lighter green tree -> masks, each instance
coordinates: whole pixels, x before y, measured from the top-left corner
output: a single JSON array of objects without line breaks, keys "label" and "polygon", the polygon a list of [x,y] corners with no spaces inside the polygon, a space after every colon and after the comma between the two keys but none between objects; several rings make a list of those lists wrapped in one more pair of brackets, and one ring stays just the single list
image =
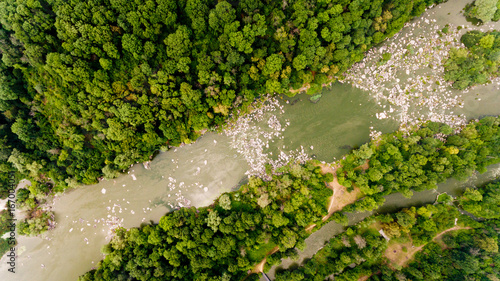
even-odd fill
[{"label": "lighter green tree", "polygon": [[231,208],[231,200],[229,195],[227,194],[223,194],[219,199],[219,204],[222,208],[226,210],[230,210]]},{"label": "lighter green tree", "polygon": [[498,0],[476,0],[474,3],[474,7],[472,10],[471,15],[482,21],[484,23],[491,21],[494,16],[497,9],[497,4]]},{"label": "lighter green tree", "polygon": [[218,226],[220,225],[221,219],[219,216],[217,211],[214,211],[210,212],[206,220],[208,226],[215,232],[219,231],[218,230]]}]

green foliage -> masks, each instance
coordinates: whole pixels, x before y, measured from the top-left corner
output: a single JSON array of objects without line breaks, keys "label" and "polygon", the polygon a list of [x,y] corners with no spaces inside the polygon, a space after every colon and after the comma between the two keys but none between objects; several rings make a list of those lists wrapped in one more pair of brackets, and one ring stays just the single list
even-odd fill
[{"label": "green foliage", "polygon": [[463,209],[477,217],[480,217],[490,219],[500,219],[500,182],[494,182],[496,183],[491,183],[481,188],[476,189],[472,189],[468,188],[463,195],[460,203]]},{"label": "green foliage", "polygon": [[381,65],[382,65],[386,63],[392,58],[392,54],[390,53],[384,53],[383,52],[382,57],[378,63],[376,64]]},{"label": "green foliage", "polygon": [[267,235],[263,235],[263,237],[259,237],[258,239],[266,239],[264,240],[260,240],[258,241],[263,241],[267,240],[269,243],[260,244],[255,247],[253,248],[255,249],[249,249],[247,253],[249,260],[254,261],[259,261],[263,260],[270,251],[277,246],[277,245],[273,243],[270,240],[271,235]]},{"label": "green foliage", "polygon": [[442,238],[447,247],[441,247],[436,243],[429,243],[419,252],[415,256],[414,260],[407,266],[400,270],[395,270],[387,268],[377,275],[371,277],[369,280],[400,280],[397,276],[405,276],[412,280],[497,280],[500,275],[497,263],[495,261],[499,259],[498,248],[499,243],[498,234],[494,229],[499,227],[499,220],[485,223],[484,226],[471,230],[449,232]]},{"label": "green foliage", "polygon": [[[310,259],[305,261],[301,266],[276,272],[276,281],[295,280],[322,280],[333,275],[336,280],[349,281],[369,277],[369,280],[497,280],[500,275],[499,266],[500,262],[498,230],[500,226],[500,220],[490,220],[480,224],[461,214],[455,206],[438,204],[422,206],[418,210],[414,207],[393,213],[369,217],[342,233],[334,237]],[[385,253],[388,246],[393,243],[404,243],[413,242],[414,246],[422,245],[423,249],[415,254],[414,260],[402,268],[396,269],[394,263],[389,266]],[[440,247],[433,239],[440,233],[456,226],[466,229],[447,232],[442,237],[442,243],[446,247]],[[393,238],[389,241],[385,240],[375,229],[379,224],[386,234]],[[459,218],[460,225],[455,225],[455,218]],[[408,252],[408,248],[402,248],[403,252]]]},{"label": "green foliage", "polygon": [[219,206],[225,210],[230,210],[231,208],[231,199],[229,194],[224,194],[220,196],[219,199],[218,204],[219,202]]},{"label": "green foliage", "polygon": [[17,241],[8,239],[13,236],[10,235],[11,231],[16,229],[11,229],[11,222],[12,217],[10,215],[10,208],[9,208],[0,212],[0,236],[4,236],[7,232],[8,233],[7,238],[0,238],[0,256],[2,256],[17,244]]},{"label": "green foliage", "polygon": [[[482,172],[486,171],[486,166],[500,161],[500,117],[487,117],[477,122],[472,122],[458,134],[452,134],[450,127],[439,123],[428,123],[405,137],[401,132],[384,135],[379,141],[363,145],[359,150],[355,150],[341,161],[342,168],[337,170],[338,181],[345,186],[355,185],[367,196],[346,207],[345,211],[362,211],[376,209],[383,201],[383,195],[399,192],[410,198],[413,191],[420,191],[435,188],[437,184],[442,182],[451,177],[464,181],[475,170]],[[364,170],[357,166],[365,163],[369,157],[369,168]],[[445,134],[445,141],[441,140],[436,134]]]},{"label": "green foliage", "polygon": [[[327,198],[334,192],[325,187],[325,181],[332,178],[320,174],[320,169],[311,164],[305,166],[295,165],[285,168],[283,175],[275,176],[268,182],[253,178],[238,191],[221,195],[212,206],[203,208],[180,209],[162,217],[158,225],[149,225],[128,230],[120,229],[109,245],[102,249],[108,255],[99,264],[98,269],[87,273],[79,280],[114,280],[118,278],[142,280],[151,280],[155,277],[164,280],[218,280],[222,276],[226,276],[227,280],[242,280],[247,276],[247,272],[273,248],[279,246],[279,251],[268,258],[268,262],[279,264],[282,257],[296,257],[295,247],[302,247],[307,236],[304,226],[314,223],[319,223],[328,212],[325,207]],[[262,194],[267,194],[267,204],[262,204]]]},{"label": "green foliage", "polygon": [[472,4],[468,4],[465,9],[465,17],[475,18],[479,20],[483,23],[486,23],[492,20],[498,20],[498,17],[496,13],[499,5],[498,0],[475,0]]},{"label": "green foliage", "polygon": [[462,90],[475,85],[488,83],[490,79],[498,76],[498,69],[500,61],[500,32],[494,31],[485,33],[478,31],[470,31],[463,35],[461,41],[467,47],[457,49],[453,48],[450,50],[448,59],[444,61],[445,74],[444,78],[448,81],[453,82],[452,87]]},{"label": "green foliage", "polygon": [[368,144],[364,144],[358,149],[353,151],[354,156],[355,156],[361,160],[368,160],[373,154],[373,150]]},{"label": "green foliage", "polygon": [[22,235],[31,236],[35,236],[40,234],[48,230],[51,224],[54,223],[54,214],[49,211],[44,211],[40,209],[32,211],[32,213],[29,217],[22,221],[18,225],[18,233]]},{"label": "green foliage", "polygon": [[437,198],[436,202],[439,203],[450,203],[454,200],[453,197],[445,193],[441,194],[437,197]]},{"label": "green foliage", "polygon": [[233,110],[247,107],[257,96],[267,93],[289,94],[291,88],[309,84],[314,91],[361,59],[366,50],[398,32],[412,17],[420,15],[428,5],[443,2],[438,0],[394,1],[368,1],[350,0],[337,2],[293,0],[284,3],[277,1],[238,1],[176,0],[138,1],[98,0],[94,1],[62,1],[4,0],[0,7],[0,109],[2,113],[0,120],[0,163],[3,172],[13,166],[24,176],[44,183],[48,177],[55,182],[54,191],[62,191],[71,185],[96,183],[99,177],[112,178],[135,162],[147,161],[157,149],[195,140],[203,129],[220,126]]},{"label": "green foliage", "polygon": [[206,219],[207,226],[211,228],[214,233],[218,231],[218,226],[219,226],[221,222],[221,218],[218,216],[218,212],[216,211],[211,211]]}]

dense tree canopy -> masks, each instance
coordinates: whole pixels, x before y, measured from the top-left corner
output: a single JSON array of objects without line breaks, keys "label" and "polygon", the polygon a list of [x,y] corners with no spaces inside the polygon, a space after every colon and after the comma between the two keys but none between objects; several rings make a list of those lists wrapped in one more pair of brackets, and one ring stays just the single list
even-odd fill
[{"label": "dense tree canopy", "polygon": [[[358,210],[362,211],[376,208],[381,196],[397,192],[401,193],[407,197],[411,197],[414,191],[419,191],[436,188],[438,184],[451,177],[461,180],[465,180],[475,171],[485,172],[488,165],[500,162],[500,117],[486,117],[477,122],[471,122],[459,134],[453,134],[451,128],[444,124],[431,122],[405,136],[402,132],[382,136],[380,140],[376,140],[347,155],[345,160],[341,160],[342,168],[337,170],[338,182],[347,187],[356,186],[368,196],[352,205],[347,207],[346,211]],[[366,163],[370,166],[365,171],[357,167]]]},{"label": "dense tree canopy", "polygon": [[479,84],[484,84],[489,83],[491,78],[499,77],[500,53],[500,32],[496,31],[485,32],[475,31],[469,31],[461,37],[461,41],[467,48],[450,49],[449,56],[444,62],[445,74],[445,79],[453,83],[453,87],[461,90]]},{"label": "dense tree canopy", "polygon": [[[500,220],[486,220],[480,223],[464,215],[453,205],[435,204],[417,208],[413,207],[389,214],[371,216],[343,233],[334,237],[310,259],[301,266],[276,272],[276,281],[322,280],[333,275],[335,280],[348,281],[361,279],[378,281],[415,280],[497,280],[500,276],[500,255],[498,251],[500,243]],[[423,246],[406,263],[402,263],[403,255],[396,256],[389,260],[389,255],[399,249],[397,245],[408,247],[397,251],[409,252],[419,246]],[[383,230],[390,241],[386,240],[377,230]],[[498,191],[498,183],[490,186]],[[487,208],[486,202],[482,207]]]},{"label": "dense tree canopy", "polygon": [[476,189],[468,188],[462,197],[462,199],[460,202],[463,209],[475,216],[484,218],[493,219],[500,219],[500,182],[495,183],[491,183],[482,188]]},{"label": "dense tree canopy", "polygon": [[6,253],[12,248],[14,248],[17,243],[15,239],[14,234],[10,234],[12,233],[11,224],[13,217],[9,214],[11,214],[11,209],[9,208],[1,211],[0,212],[0,237],[6,237],[4,238],[0,238],[0,255],[2,256]]},{"label": "dense tree canopy", "polygon": [[[310,234],[304,229],[313,223],[319,226],[326,223],[321,220],[328,212],[325,207],[332,192],[324,183],[333,181],[332,174],[322,175],[319,167],[309,163],[304,166],[292,164],[284,169],[284,173],[265,183],[259,178],[253,178],[238,191],[221,195],[214,205],[204,208],[181,209],[165,215],[158,225],[148,225],[137,229],[121,230],[104,251],[107,255],[96,270],[83,275],[80,280],[109,280],[113,279],[152,280],[159,279],[180,280],[220,280],[224,278],[239,280],[247,276],[246,272],[265,257],[276,245],[280,252],[267,257],[267,266],[279,264],[282,257],[295,257],[297,249],[303,249],[305,239]],[[354,179],[366,177],[363,187],[357,179],[364,197],[353,204],[344,208],[342,212],[373,210],[384,202],[383,195],[404,190],[429,188],[449,177],[464,178],[476,169],[483,171],[486,166],[500,160],[500,117],[487,117],[479,121],[472,122],[458,134],[453,134],[450,127],[439,123],[429,123],[408,136],[397,133],[385,135],[376,144],[365,145],[349,154],[342,163],[344,167],[337,174],[344,184],[352,183]],[[420,245],[429,242],[433,235],[446,228],[452,227],[460,212],[447,205],[431,206],[425,208],[405,210],[383,221],[382,228],[392,237],[402,237],[406,233],[412,233],[414,243]],[[339,241],[344,245],[355,243],[364,251],[354,248],[348,249],[343,255],[339,253],[332,257],[334,261],[326,267],[320,264],[313,269],[318,272],[335,268],[339,272],[352,263],[378,258],[383,251],[385,242],[378,234],[368,231]],[[381,169],[374,162],[393,161],[394,171],[377,174],[370,171]],[[345,215],[338,211],[328,219],[345,222]],[[355,168],[368,160],[372,166],[365,171]],[[404,188],[392,186],[409,180],[413,185]],[[491,200],[475,200],[479,204],[496,204]],[[411,168],[416,170],[403,175],[403,171]],[[389,176],[401,178],[388,180]],[[413,155],[421,155],[416,160]],[[442,169],[436,165],[445,165]],[[422,185],[415,185],[418,180]],[[418,168],[423,172],[415,172]],[[330,249],[337,250],[336,246]]]},{"label": "dense tree canopy", "polygon": [[486,23],[490,21],[498,21],[500,18],[500,1],[496,0],[475,0],[474,2],[466,5],[465,10],[465,16],[471,18],[476,19],[483,23]]},{"label": "dense tree canopy", "polygon": [[273,258],[295,255],[295,248],[303,249],[304,239],[309,235],[305,230],[305,226],[319,222],[328,212],[326,208],[328,199],[333,191],[325,186],[325,181],[331,180],[332,175],[322,175],[320,168],[310,163],[304,166],[293,164],[286,168],[283,175],[273,177],[271,181],[265,182],[258,178],[253,178],[238,191],[221,195],[214,205],[203,208],[184,208],[168,214],[161,218],[158,225],[147,225],[129,230],[121,229],[109,244],[103,250],[108,256],[99,264],[99,268],[84,275],[79,280],[241,280],[247,276],[247,271],[264,258],[267,252],[278,246],[280,251]]},{"label": "dense tree canopy", "polygon": [[202,130],[222,124],[233,109],[245,107],[258,96],[267,93],[291,94],[289,90],[307,84],[317,87],[361,59],[367,49],[399,31],[409,19],[422,13],[426,7],[443,0],[376,0],[294,0],[285,2],[264,0],[220,1],[194,0],[160,0],[138,1],[110,0],[81,1],[77,0],[0,0],[0,7],[0,111],[0,141],[2,145],[0,165],[15,168],[41,183],[54,182],[56,192],[78,183],[92,184],[101,176],[110,178],[137,161],[144,161],[160,148],[195,140]]}]

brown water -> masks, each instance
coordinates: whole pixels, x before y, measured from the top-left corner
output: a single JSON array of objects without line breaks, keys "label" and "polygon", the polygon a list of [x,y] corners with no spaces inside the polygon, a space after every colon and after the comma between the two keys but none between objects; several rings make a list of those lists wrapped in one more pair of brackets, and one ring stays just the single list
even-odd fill
[{"label": "brown water", "polygon": [[[487,172],[483,174],[475,174],[466,181],[462,182],[452,179],[439,185],[437,190],[424,191],[420,192],[415,192],[412,198],[406,198],[398,193],[385,196],[386,200],[384,205],[376,211],[378,213],[392,212],[402,208],[414,206],[421,206],[435,202],[438,194],[446,192],[447,194],[455,197],[461,195],[467,187],[480,186],[500,176],[500,164],[496,164],[489,167]],[[330,222],[314,233],[306,239],[306,249],[300,253],[300,257],[298,261],[293,261],[289,259],[284,259],[282,265],[272,268],[268,274],[269,277],[274,278],[275,270],[285,269],[291,267],[295,267],[302,263],[306,259],[310,258],[329,241],[332,237],[345,231],[346,228],[341,225],[334,222]],[[355,224],[361,221],[365,218],[373,214],[374,212],[364,212],[362,213],[348,213],[349,221],[349,225]]]},{"label": "brown water", "polygon": [[[15,274],[9,273],[4,259],[0,260],[0,280],[40,281],[51,280],[76,280],[78,276],[91,269],[101,259],[100,248],[110,240],[107,236],[114,225],[121,225],[127,228],[150,222],[158,222],[160,217],[180,204],[198,206],[207,206],[222,193],[237,188],[239,182],[246,177],[245,172],[250,168],[244,156],[231,147],[232,139],[223,134],[207,133],[194,144],[161,153],[151,162],[151,169],[147,170],[140,164],[133,166],[128,173],[114,180],[104,181],[96,185],[82,187],[57,197],[53,205],[57,221],[57,228],[39,237],[31,238],[19,237],[19,249]],[[336,83],[324,93],[319,103],[313,104],[308,101],[309,96],[299,95],[294,97],[302,100],[292,105],[281,99],[284,113],[272,112],[282,124],[290,122],[280,137],[273,138],[263,153],[273,153],[274,158],[281,149],[286,151],[298,149],[302,146],[307,154],[320,160],[330,162],[343,156],[353,147],[368,141],[371,129],[383,132],[390,132],[398,129],[399,123],[396,119],[377,119],[376,114],[383,112],[387,101],[381,101],[373,97],[372,93],[343,84]],[[500,115],[500,107],[497,85],[479,86],[463,96],[464,108],[454,108],[455,114],[465,114],[467,118],[476,118],[485,115]],[[458,12],[468,1],[454,0],[430,10],[427,17],[437,19],[437,24],[450,22],[456,25],[468,24]],[[301,255],[301,259],[312,256],[332,236],[343,231],[343,227],[331,222],[307,239],[307,248]],[[432,202],[438,193],[427,191],[415,194],[410,200],[395,194],[390,196],[381,210],[385,211],[399,207]],[[457,181],[450,181],[440,186],[439,192],[446,192],[455,195],[466,187]],[[476,179],[480,182],[492,178],[499,169],[497,165],[486,174]],[[351,222],[361,221],[367,214],[350,214]],[[417,112],[424,120],[427,115],[426,109],[418,108]],[[268,125],[265,120],[255,124],[263,128]],[[292,263],[285,260],[284,267]]]},{"label": "brown water", "polygon": [[[444,192],[453,196],[458,196],[468,187],[485,183],[500,176],[500,164],[488,167],[488,172],[481,174],[476,174],[464,182],[451,179],[444,183],[436,190],[417,192],[410,198],[406,198],[399,194],[393,194],[386,197],[386,203],[376,212],[390,212],[404,207],[424,205],[434,202],[438,194]],[[498,80],[488,85],[478,86],[466,92],[449,89],[453,95],[457,95],[464,107],[457,106],[446,110],[435,109],[434,112],[451,115],[464,115],[466,119],[478,118],[489,115],[500,115],[500,90]],[[320,113],[321,103],[325,103],[333,109],[329,116],[335,116],[335,112],[346,113],[353,107],[357,108],[359,90],[337,83],[332,88],[331,95],[323,94],[321,101],[316,105],[307,102],[294,104],[297,116],[303,116],[302,112],[311,107],[310,112]],[[445,3],[426,12],[423,16],[429,20],[436,19],[435,23],[443,28],[445,24],[462,25],[469,27],[463,31],[474,29],[485,31],[495,28],[500,30],[500,23],[492,23],[479,27],[470,25],[460,13],[465,4],[472,1],[456,0]],[[296,262],[285,258],[280,266],[272,268],[268,274],[272,279],[276,269],[286,268],[296,266],[306,259],[311,257],[332,237],[344,231],[344,227],[334,222],[331,222],[312,234],[306,241],[307,248],[298,254],[300,259]],[[374,130],[385,132],[394,130],[398,123],[389,121],[397,118],[377,119],[372,115],[371,119],[360,124],[356,122],[364,118],[356,115],[353,120],[348,118],[348,123],[356,124],[351,135],[363,136],[368,140],[368,127],[372,126]],[[339,139],[345,138],[345,130],[336,131],[343,126],[332,125],[333,131],[324,130],[331,141],[331,145],[321,145],[314,144],[314,151],[320,160],[331,161],[331,156],[343,151],[336,148]],[[386,109],[383,102],[377,107],[375,102],[371,101],[369,96],[375,96],[367,92],[363,92],[365,103],[368,98],[368,104],[362,105],[370,114],[384,112]],[[326,139],[321,139],[313,128],[305,127],[296,130],[295,134],[305,136],[309,135],[311,139],[319,138],[319,143],[327,143]],[[427,117],[430,111],[424,107],[412,104],[408,112],[413,112],[424,121]],[[372,212],[348,214],[351,226],[372,214]],[[305,120],[321,120],[316,122],[311,122],[311,127],[320,128],[322,124],[333,121],[329,119],[324,121],[316,115],[311,119],[307,114]],[[341,96],[346,92],[350,92],[354,102],[347,103],[338,101],[336,97]],[[411,30],[407,27],[400,34],[401,38],[408,32],[413,32],[416,37],[420,33],[429,31],[423,30]],[[407,74],[399,72],[393,78],[403,81],[407,78]],[[394,117],[403,111],[395,105]],[[389,44],[400,40],[396,38],[383,44]],[[357,145],[361,144],[354,141],[350,145]],[[303,94],[302,99],[309,98]],[[423,73],[429,70],[423,69]]]},{"label": "brown water", "polygon": [[159,154],[150,165],[151,169],[147,170],[140,164],[133,166],[128,173],[114,180],[104,181],[96,185],[82,187],[65,193],[54,200],[53,209],[56,215],[57,227],[42,236],[33,238],[19,237],[16,274],[9,273],[2,260],[0,280],[32,281],[37,280],[74,280],[97,264],[103,258],[99,249],[109,241],[108,234],[114,223],[128,228],[152,221],[157,223],[164,214],[180,203],[185,205],[190,200],[192,206],[205,206],[211,204],[221,193],[231,191],[244,176],[247,166],[246,162],[228,146],[228,137],[215,134],[206,134],[194,144]]}]

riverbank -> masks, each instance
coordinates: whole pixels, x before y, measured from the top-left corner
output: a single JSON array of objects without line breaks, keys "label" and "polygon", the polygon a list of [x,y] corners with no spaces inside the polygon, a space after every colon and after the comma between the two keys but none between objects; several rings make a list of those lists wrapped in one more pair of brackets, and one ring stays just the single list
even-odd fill
[{"label": "riverbank", "polygon": [[[427,244],[427,243],[416,247],[411,241],[403,243],[391,243],[390,241],[386,250],[383,255],[386,259],[387,258],[394,268],[400,268],[406,265],[413,260],[415,254],[421,251]],[[471,227],[459,226],[454,226],[444,230],[437,234],[432,238],[432,242],[436,242],[440,237],[449,232],[459,230],[467,229],[471,229]]]},{"label": "riverbank", "polygon": [[[456,206],[443,204],[430,204],[422,206],[408,208],[381,215],[376,215],[368,217],[359,223],[350,227],[344,232],[331,238],[325,246],[303,265],[282,271],[277,274],[276,280],[309,280],[315,278],[333,278],[341,280],[367,280],[371,276],[375,275],[391,277],[432,276],[436,279],[436,274],[444,279],[454,275],[462,277],[466,275],[490,274],[498,275],[498,271],[490,271],[496,267],[493,261],[498,254],[497,236],[498,220],[487,220],[483,219],[481,223],[473,220],[465,215],[461,215],[459,210]],[[476,258],[476,263],[480,263],[484,260],[484,256],[489,256],[482,266],[473,271],[469,270],[470,261]],[[416,255],[417,262],[410,263],[415,253],[425,248],[426,255]],[[441,239],[444,235],[456,231],[463,232],[460,236],[448,235],[446,241]],[[468,264],[464,266],[459,262],[464,260],[463,256],[467,256]],[[436,258],[444,261],[436,263]]]},{"label": "riverbank", "polygon": [[[205,134],[202,139],[195,144],[187,145],[176,152],[171,151],[160,156],[152,162],[150,172],[142,171],[142,167],[136,167],[137,181],[133,181],[126,173],[116,180],[116,185],[112,185],[112,181],[103,181],[96,186],[86,187],[81,191],[71,191],[57,202],[56,211],[61,214],[59,220],[60,233],[46,235],[51,241],[40,238],[27,239],[23,241],[25,253],[21,254],[20,262],[26,264],[19,270],[27,272],[25,276],[18,274],[18,278],[41,278],[38,280],[53,280],[59,278],[74,279],[79,275],[86,271],[102,258],[99,249],[108,241],[94,237],[94,232],[100,233],[100,226],[93,230],[94,220],[109,216],[124,219],[123,226],[129,228],[151,220],[157,222],[164,213],[171,210],[169,203],[176,206],[177,193],[189,199],[195,206],[206,203],[210,204],[218,194],[237,188],[239,182],[245,175],[246,160],[233,150],[226,138]],[[298,143],[302,145],[306,154],[317,154],[319,159],[330,163],[333,157],[340,158],[352,148],[368,140],[369,127],[385,131],[394,131],[392,123],[388,124],[389,118],[381,120],[370,116],[379,110],[371,105],[369,94],[350,86],[337,84],[328,96],[337,96],[330,99],[325,98],[313,107],[299,103],[294,105],[294,111],[285,103],[283,116],[276,114],[278,118],[290,119],[291,123],[282,135],[282,139],[276,138],[269,142],[269,150],[264,149],[263,153],[274,152],[269,157],[279,156],[279,149],[284,145],[291,148]],[[472,90],[463,110],[469,118],[476,118],[484,114],[499,114],[496,90],[492,85]],[[311,235],[304,257],[322,246],[324,237],[330,237],[334,231],[342,227],[332,222]],[[386,208],[412,202],[425,202],[425,194],[416,193],[411,201],[400,196],[386,202]],[[51,266],[63,265],[68,261],[74,261],[75,267],[60,266],[55,271]],[[446,186],[456,192],[462,189],[462,183],[455,183],[456,187]],[[107,189],[107,195],[99,194],[102,187]],[[196,168],[200,168],[201,172],[195,176]],[[114,204],[122,206],[112,211]],[[326,108],[333,112],[326,115]],[[177,182],[168,181],[169,176]],[[0,273],[1,278],[10,278]],[[89,244],[85,243],[84,238],[88,238]],[[428,192],[431,196],[435,198],[434,193]],[[45,269],[39,266],[45,263]],[[282,125],[287,123],[280,119]],[[130,214],[133,209],[136,215]],[[26,255],[32,258],[27,260]],[[71,228],[75,229],[69,234]],[[341,148],[347,145],[351,147]]]},{"label": "riverbank", "polygon": [[[352,191],[348,191],[346,187],[339,184],[336,170],[341,167],[338,162],[330,164],[321,164],[317,165],[320,166],[323,174],[330,173],[333,175],[333,181],[327,183],[327,186],[333,191],[333,195],[329,199],[329,204],[327,208],[329,214],[321,218],[323,222],[327,221],[333,213],[340,211],[346,206],[355,202],[361,198],[362,194],[361,190],[354,186]],[[308,232],[312,231],[316,224],[312,224],[304,229]],[[359,167],[363,170],[369,169],[367,164]]]},{"label": "riverbank", "polygon": [[[322,217],[323,222],[327,220],[334,213],[343,209],[347,205],[354,203],[361,195],[361,191],[357,188],[350,192],[347,191],[347,188],[339,184],[337,178],[336,172],[335,163],[330,164],[315,164],[321,168],[321,173],[324,175],[329,174],[333,175],[333,180],[329,182],[325,182],[326,186],[333,191],[333,195],[329,199],[327,208],[328,214]],[[264,267],[267,261],[267,257],[275,253],[279,250],[279,246],[277,246],[267,253],[265,258],[254,267],[251,271],[251,273],[259,273],[264,271]],[[317,224],[311,224],[305,228],[305,232],[311,232],[316,225]],[[366,170],[369,167],[365,165],[361,168]]]}]

